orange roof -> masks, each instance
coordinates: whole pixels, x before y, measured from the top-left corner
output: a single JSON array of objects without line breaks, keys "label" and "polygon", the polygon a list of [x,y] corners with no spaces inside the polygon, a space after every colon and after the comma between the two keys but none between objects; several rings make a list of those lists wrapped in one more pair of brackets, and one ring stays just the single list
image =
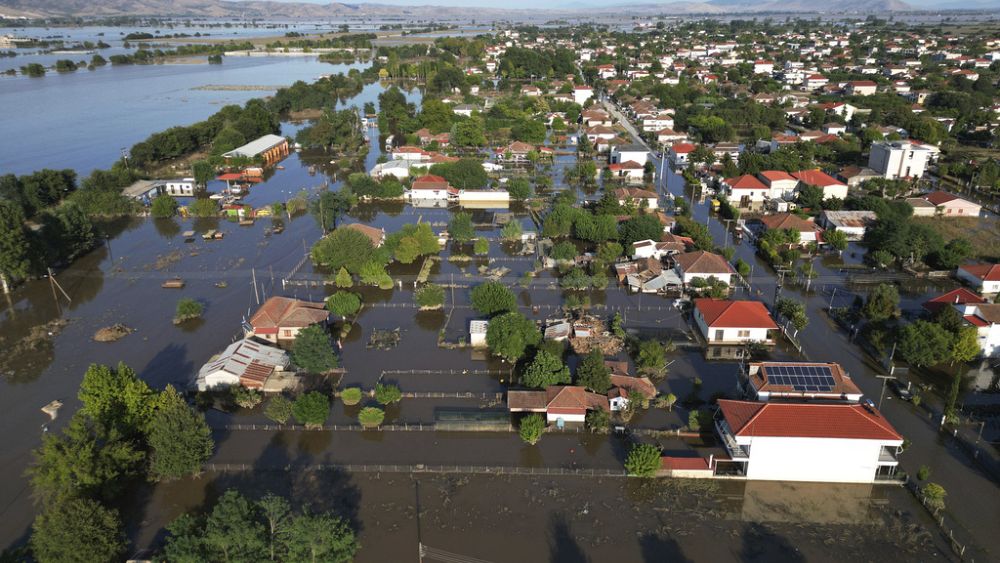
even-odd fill
[{"label": "orange roof", "polygon": [[685,457],[661,456],[661,469],[670,470],[711,470],[707,459],[699,457]]},{"label": "orange roof", "polygon": [[732,189],[756,189],[763,190],[767,188],[762,182],[752,175],[746,174],[738,177],[725,179],[724,182]]},{"label": "orange roof", "polygon": [[675,261],[685,274],[731,274],[733,270],[726,260],[722,256],[702,250],[685,253],[674,256]]},{"label": "orange roof", "polygon": [[958,288],[926,301],[923,305],[923,308],[931,312],[935,312],[944,307],[954,304],[974,304],[985,303],[986,301],[983,297],[965,288]]},{"label": "orange roof", "polygon": [[676,143],[671,146],[671,150],[676,154],[680,154],[693,152],[696,148],[695,145],[688,143]]},{"label": "orange roof", "polygon": [[859,404],[813,403],[764,403],[719,399],[718,404],[724,418],[736,436],[751,437],[792,437],[858,439],[893,441],[902,441],[902,437],[882,415]]},{"label": "orange roof", "polygon": [[250,319],[249,323],[256,331],[269,332],[265,329],[292,328],[301,328],[325,321],[329,314],[323,304],[279,296],[268,298],[258,309]]},{"label": "orange roof", "polygon": [[815,231],[820,230],[820,227],[810,220],[802,218],[794,214],[788,213],[776,213],[778,214],[768,215],[761,218],[761,221],[768,230],[775,229],[795,229],[801,232]]},{"label": "orange roof", "polygon": [[721,300],[706,298],[695,299],[695,307],[700,312],[706,323],[710,328],[749,328],[774,329],[778,328],[763,303],[756,301]]},{"label": "orange roof", "polygon": [[548,400],[546,407],[547,412],[560,413],[565,413],[577,411],[583,411],[601,408],[606,411],[610,411],[610,406],[607,397],[586,391],[585,387],[575,386],[548,386],[545,391]]},{"label": "orange roof", "polygon": [[785,171],[775,170],[767,170],[759,173],[760,176],[769,183],[776,181],[795,181],[796,179]]},{"label": "orange roof", "polygon": [[960,269],[983,281],[1000,281],[1000,264],[975,264],[971,265],[961,266]]},{"label": "orange roof", "polygon": [[414,179],[411,187],[415,190],[428,189],[437,190],[450,188],[448,181],[443,177],[436,175],[428,174],[415,179]]},{"label": "orange roof", "polygon": [[843,185],[843,183],[837,180],[817,169],[805,170],[793,173],[792,176],[806,184],[820,187],[824,187],[834,185]]}]

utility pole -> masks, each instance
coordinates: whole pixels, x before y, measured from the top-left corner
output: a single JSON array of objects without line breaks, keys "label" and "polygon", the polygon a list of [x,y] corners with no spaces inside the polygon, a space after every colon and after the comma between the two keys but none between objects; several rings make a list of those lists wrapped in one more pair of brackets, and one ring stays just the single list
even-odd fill
[{"label": "utility pole", "polygon": [[878,405],[878,409],[881,410],[882,406],[882,402],[884,397],[884,393],[887,380],[891,379],[895,380],[897,377],[890,375],[876,375],[876,377],[882,380],[882,385]]},{"label": "utility pole", "polygon": [[837,289],[837,287],[834,287],[833,290],[828,308],[828,310],[832,310],[833,304]]},{"label": "utility pole", "polygon": [[255,271],[252,267],[252,282],[254,290],[255,296],[256,305],[260,305],[260,299],[256,282]]}]

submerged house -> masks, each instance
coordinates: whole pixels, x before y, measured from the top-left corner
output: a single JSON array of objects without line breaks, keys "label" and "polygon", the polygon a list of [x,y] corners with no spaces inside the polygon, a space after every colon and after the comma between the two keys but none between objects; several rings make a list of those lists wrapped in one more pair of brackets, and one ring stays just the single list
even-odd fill
[{"label": "submerged house", "polygon": [[324,304],[278,296],[270,298],[262,304],[250,319],[244,329],[247,337],[256,337],[271,343],[282,344],[289,343],[294,340],[300,330],[312,325],[327,322],[329,313]]},{"label": "submerged house", "polygon": [[610,405],[606,396],[587,391],[584,387],[576,386],[550,386],[543,390],[518,390],[508,391],[507,401],[509,412],[522,412],[545,413],[547,422],[555,422],[559,424],[566,422],[584,422],[587,411],[599,409],[610,412]]},{"label": "submerged house", "polygon": [[199,371],[196,383],[198,390],[202,391],[239,385],[251,389],[262,390],[270,376],[287,370],[291,364],[289,355],[283,350],[248,338],[236,341],[202,367]]}]

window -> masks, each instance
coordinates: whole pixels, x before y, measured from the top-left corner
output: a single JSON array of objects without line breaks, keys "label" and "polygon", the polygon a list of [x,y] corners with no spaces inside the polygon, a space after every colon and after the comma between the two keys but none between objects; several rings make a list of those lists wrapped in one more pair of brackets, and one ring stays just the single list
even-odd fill
[{"label": "window", "polygon": [[750,330],[739,330],[738,333],[738,337],[743,338],[749,338],[750,336]]},{"label": "window", "polygon": [[286,329],[282,331],[284,337],[291,338],[292,336],[292,331],[288,329]]}]

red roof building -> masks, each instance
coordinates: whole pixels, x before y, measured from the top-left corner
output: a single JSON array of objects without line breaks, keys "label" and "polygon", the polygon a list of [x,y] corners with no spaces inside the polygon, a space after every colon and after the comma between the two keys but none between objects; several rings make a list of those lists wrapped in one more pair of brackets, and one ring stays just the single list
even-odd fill
[{"label": "red roof building", "polygon": [[721,300],[704,298],[694,300],[695,307],[694,316],[696,323],[709,344],[743,344],[753,342],[773,345],[774,341],[771,331],[778,329],[778,327],[762,302],[754,301]]},{"label": "red roof building", "polygon": [[268,299],[262,304],[249,320],[248,325],[247,336],[254,336],[273,343],[279,343],[292,341],[301,329],[316,324],[325,322],[329,317],[329,313],[324,304],[301,300],[280,296],[276,296]]}]

